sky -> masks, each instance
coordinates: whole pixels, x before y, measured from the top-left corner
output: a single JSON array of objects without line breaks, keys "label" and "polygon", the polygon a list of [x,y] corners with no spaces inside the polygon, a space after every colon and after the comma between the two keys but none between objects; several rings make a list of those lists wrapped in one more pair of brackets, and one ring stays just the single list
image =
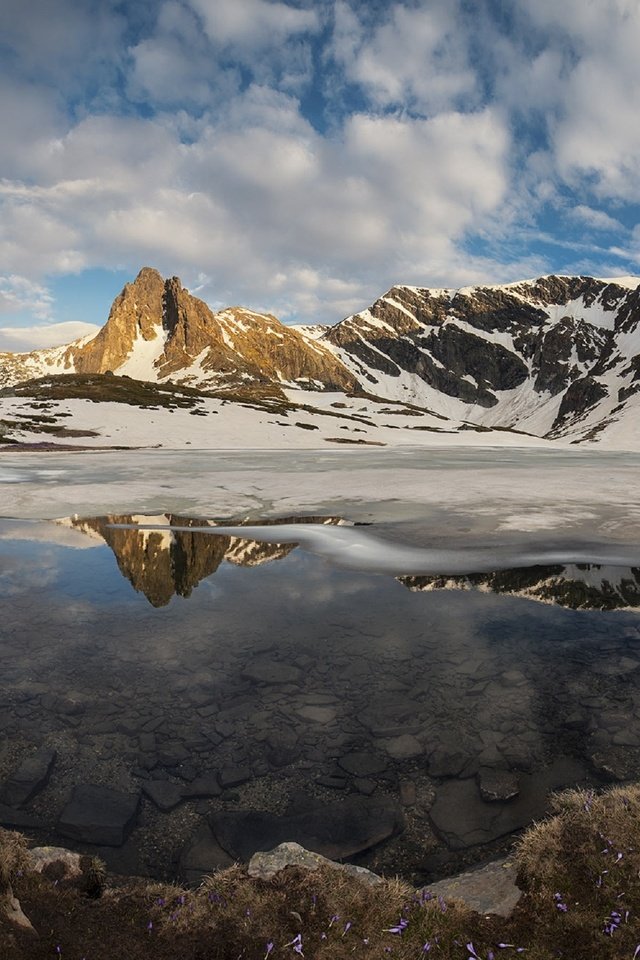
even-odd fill
[{"label": "sky", "polygon": [[506,282],[554,272],[612,276],[640,273],[640,4],[635,0],[189,0],[1,0],[0,16],[0,349],[24,350],[68,341],[105,322],[113,296],[147,264],[181,281],[215,309],[237,304],[274,313],[288,323],[333,323],[367,306],[392,285],[449,286]]}]

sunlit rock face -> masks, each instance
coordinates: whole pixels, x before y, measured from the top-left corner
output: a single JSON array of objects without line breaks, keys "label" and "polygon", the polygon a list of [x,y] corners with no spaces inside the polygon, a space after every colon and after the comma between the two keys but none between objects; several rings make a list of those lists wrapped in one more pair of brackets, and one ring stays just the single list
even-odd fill
[{"label": "sunlit rock face", "polygon": [[47,374],[112,372],[142,380],[159,381],[170,379],[183,384],[235,387],[251,382],[284,384],[314,390],[352,390],[356,385],[355,378],[327,347],[308,339],[295,329],[285,326],[275,317],[236,306],[214,314],[204,302],[190,294],[177,277],[165,279],[154,269],[145,266],[132,283],[127,284],[113,303],[107,322],[95,337],[81,339],[67,346],[24,354],[0,354],[0,386]]}]

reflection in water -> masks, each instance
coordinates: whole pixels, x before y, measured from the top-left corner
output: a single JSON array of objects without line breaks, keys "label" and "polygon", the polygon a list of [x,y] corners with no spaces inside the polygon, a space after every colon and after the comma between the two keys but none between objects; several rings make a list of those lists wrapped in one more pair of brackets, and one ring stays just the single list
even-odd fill
[{"label": "reflection in water", "polygon": [[[333,566],[307,551],[226,536],[113,529],[104,518],[55,524],[0,524],[0,784],[32,747],[43,744],[59,751],[50,782],[26,808],[43,821],[45,838],[61,843],[55,825],[75,784],[106,784],[130,793],[164,791],[169,782],[184,800],[169,813],[145,798],[131,840],[107,855],[112,866],[171,877],[192,833],[203,830],[235,855],[242,842],[266,842],[282,830],[281,816],[314,827],[314,816],[338,839],[345,820],[326,821],[348,808],[377,840],[380,823],[395,823],[401,787],[409,810],[403,834],[361,856],[366,865],[421,881],[431,876],[426,854],[490,842],[541,813],[539,783],[568,784],[584,775],[621,778],[636,775],[640,762],[640,622],[637,613],[565,609],[561,604],[584,606],[576,584],[582,582],[589,599],[615,595],[633,603],[638,570],[535,568],[450,579],[387,576]],[[516,776],[521,796],[506,803],[486,804],[478,788],[486,772]],[[264,835],[248,838],[246,808],[270,813],[251,822]],[[446,818],[463,804],[467,833]],[[370,823],[369,793],[379,806],[381,820]],[[192,592],[188,604],[170,598]],[[529,594],[554,602],[528,603]],[[449,803],[451,789],[463,792]]]},{"label": "reflection in water", "polygon": [[410,576],[399,578],[404,585],[413,591],[456,590],[474,590],[511,595],[558,605],[572,609],[610,610],[640,607],[640,567],[607,567],[596,564],[574,564],[572,565],[537,566],[503,570],[487,574],[471,574],[465,577],[444,577]]},{"label": "reflection in water", "polygon": [[[180,517],[171,513],[152,518],[129,515],[114,515],[92,518],[65,518],[57,523],[71,526],[88,534],[98,534],[111,547],[123,576],[128,579],[136,591],[143,593],[154,607],[166,606],[174,595],[187,598],[201,581],[215,573],[223,560],[241,566],[252,567],[269,561],[282,559],[295,548],[296,544],[263,543],[234,536],[210,536],[200,532],[175,532],[168,529],[138,530],[135,525],[152,521],[163,526],[213,526],[212,522]],[[301,519],[289,518],[280,522],[290,524],[303,523],[337,524],[340,518],[328,517],[306,517]],[[129,529],[114,527],[113,524],[133,524]],[[265,526],[275,521],[265,521]]]},{"label": "reflection in water", "polygon": [[[57,522],[92,535],[98,535],[111,547],[123,576],[156,607],[166,606],[173,596],[189,597],[197,584],[217,571],[223,560],[244,567],[252,567],[288,556],[298,546],[288,529],[287,542],[260,541],[221,533],[210,534],[202,532],[202,526],[215,531],[217,525],[212,522],[166,514],[159,517],[119,515],[91,518],[66,518]],[[522,597],[575,609],[613,610],[640,607],[640,567],[583,563],[521,566],[483,573],[470,573],[464,576],[412,575],[399,577],[400,582],[413,591],[458,590],[477,590]],[[316,525],[336,526],[342,523],[339,517],[309,517],[262,521],[257,529],[254,521],[246,525],[253,531],[260,529],[261,536],[277,536],[266,532],[263,528]],[[363,537],[362,531],[348,526],[340,531],[342,538]],[[189,533],[188,527],[201,528]],[[340,559],[339,541],[335,541]],[[370,534],[363,534],[373,543]],[[377,541],[380,550],[385,544]]]}]

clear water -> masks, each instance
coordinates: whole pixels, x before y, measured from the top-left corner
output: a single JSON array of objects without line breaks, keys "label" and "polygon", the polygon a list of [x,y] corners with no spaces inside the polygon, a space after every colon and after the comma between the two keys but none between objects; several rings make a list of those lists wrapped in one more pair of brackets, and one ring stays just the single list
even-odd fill
[{"label": "clear water", "polygon": [[[515,772],[524,785],[555,761],[569,759],[567,783],[580,774],[597,780],[635,776],[640,758],[640,619],[634,606],[640,575],[637,568],[580,566],[519,569],[469,577],[395,576],[343,567],[297,547],[225,537],[112,530],[102,518],[65,522],[0,521],[0,777],[7,776],[32,746],[43,743],[57,748],[58,758],[49,783],[27,807],[46,824],[38,835],[61,844],[54,826],[75,784],[104,783],[130,792],[151,778],[187,784],[198,776],[240,766],[250,773],[247,781],[211,800],[186,801],[166,814],[144,799],[133,833],[123,847],[103,850],[112,867],[161,876],[174,876],[181,851],[212,810],[262,809],[280,814],[352,795],[398,798],[401,782],[414,785],[404,833],[359,858],[370,866],[415,877],[428,876],[434,853],[448,851],[429,814],[443,782],[474,779],[480,767]],[[380,758],[380,771],[355,779],[338,764],[352,750]],[[403,758],[399,740],[404,735],[413,738],[414,754]],[[341,789],[321,782],[338,774],[345,779]]]}]

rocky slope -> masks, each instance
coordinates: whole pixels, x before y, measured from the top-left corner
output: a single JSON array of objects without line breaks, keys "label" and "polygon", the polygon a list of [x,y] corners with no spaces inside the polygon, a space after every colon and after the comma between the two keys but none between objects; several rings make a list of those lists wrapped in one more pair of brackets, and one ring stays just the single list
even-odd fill
[{"label": "rocky slope", "polygon": [[630,421],[640,404],[640,279],[626,277],[613,282],[589,277],[551,277],[503,286],[437,290],[402,286],[392,288],[368,309],[333,326],[316,342],[327,345],[372,393],[425,405],[442,414],[490,426],[514,427],[548,438],[590,439],[620,421]]},{"label": "rocky slope", "polygon": [[67,346],[24,354],[0,354],[0,387],[47,374],[110,372],[156,382],[170,379],[186,385],[237,386],[247,383],[279,383],[311,389],[351,390],[356,384],[355,378],[326,347],[313,343],[296,330],[283,325],[273,316],[259,314],[243,308],[231,308],[214,314],[205,303],[190,294],[176,277],[165,280],[156,270],[145,267],[114,301],[107,322],[95,337],[81,339]]},{"label": "rocky slope", "polygon": [[462,429],[518,430],[538,437],[573,442],[596,440],[614,446],[640,448],[640,280],[636,278],[603,279],[550,276],[510,285],[447,289],[395,286],[367,309],[332,326],[284,326],[274,317],[235,307],[214,314],[205,303],[190,294],[176,277],[164,280],[154,269],[144,268],[114,301],[108,320],[98,334],[63,347],[26,354],[0,354],[0,388],[31,378],[66,373],[91,374],[112,372],[139,380],[236,391],[241,387],[366,394],[395,403],[411,404]]}]

